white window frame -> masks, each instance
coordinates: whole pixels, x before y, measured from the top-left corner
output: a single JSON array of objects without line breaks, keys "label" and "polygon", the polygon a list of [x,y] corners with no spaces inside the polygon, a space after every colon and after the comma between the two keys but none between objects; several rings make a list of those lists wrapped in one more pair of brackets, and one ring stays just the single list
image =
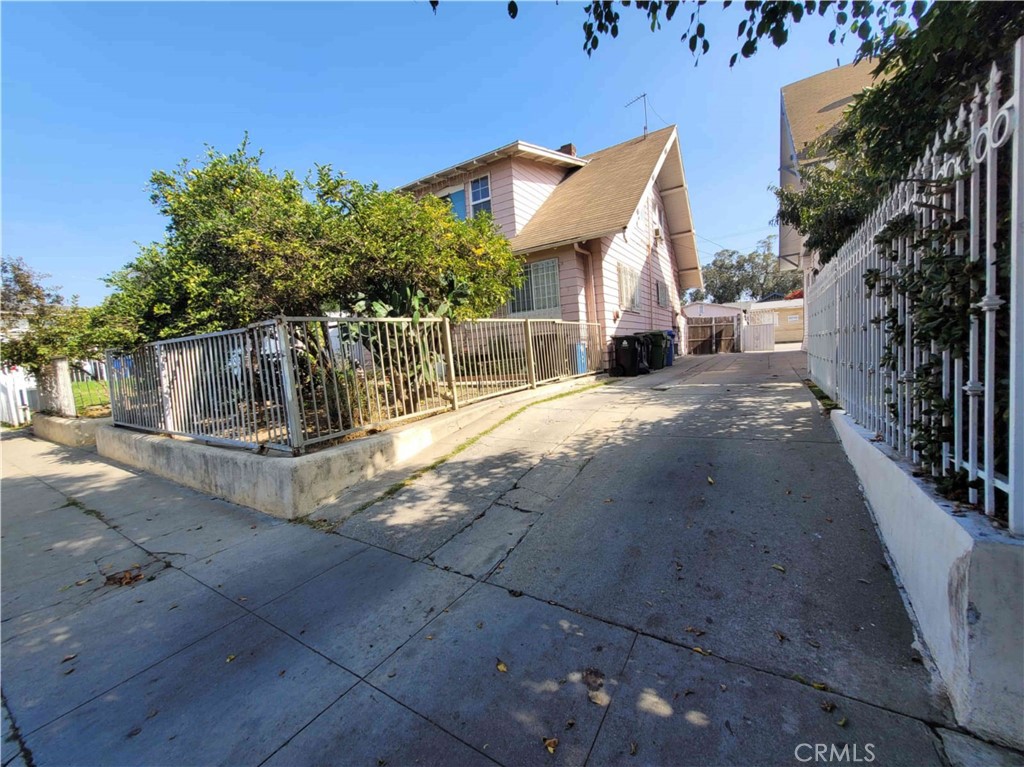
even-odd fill
[{"label": "white window frame", "polygon": [[[551,258],[530,262],[524,265],[524,270],[527,274],[527,278],[522,287],[515,292],[529,290],[531,308],[517,311],[513,309],[514,299],[509,302],[508,307],[509,315],[516,317],[549,317],[554,314],[560,317],[560,289],[559,258]],[[547,269],[550,274],[550,266],[553,262],[554,288],[552,293],[551,286],[535,285],[533,277],[534,268],[539,272],[543,269]],[[545,304],[538,308],[538,303]],[[550,305],[553,297],[554,304]]]},{"label": "white window frame", "polygon": [[[488,173],[481,176],[471,179],[468,184],[469,192],[469,197],[468,201],[469,205],[468,215],[474,218],[477,214],[476,206],[488,203],[488,212],[492,212],[492,202],[491,181],[490,174]],[[478,200],[473,199],[474,197],[473,183],[482,180],[486,180],[487,186],[487,196]]]},{"label": "white window frame", "polygon": [[658,306],[664,308],[670,306],[670,296],[668,286],[668,284],[662,281],[658,280],[656,282],[657,302]]},{"label": "white window frame", "polygon": [[640,279],[640,272],[620,263],[618,269],[619,304],[621,311],[640,312],[642,308],[642,299]]}]

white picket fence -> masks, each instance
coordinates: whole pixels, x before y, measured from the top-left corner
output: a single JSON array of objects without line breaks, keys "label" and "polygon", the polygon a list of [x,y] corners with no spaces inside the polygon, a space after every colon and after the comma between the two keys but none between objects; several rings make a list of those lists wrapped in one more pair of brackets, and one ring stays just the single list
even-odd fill
[{"label": "white picket fence", "polygon": [[[951,436],[942,446],[941,460],[929,467],[936,477],[964,470],[972,484],[982,486],[969,491],[969,502],[978,504],[990,515],[1006,508],[1010,531],[1024,535],[1024,100],[1024,38],[1016,42],[1012,72],[1002,72],[994,63],[986,87],[960,109],[959,117],[936,135],[934,144],[831,261],[811,279],[807,296],[808,364],[812,378],[856,420],[912,463],[921,463],[912,427],[938,417]],[[902,293],[882,295],[867,288],[864,275],[874,270],[884,278],[921,274],[921,258],[912,233],[883,243],[898,254],[894,261],[882,254],[875,238],[890,221],[911,214],[918,230],[938,232],[938,228],[966,220],[963,232],[944,247],[947,258],[968,260],[977,269],[971,288],[981,299],[970,308],[967,353],[959,357],[933,343],[924,346],[916,340],[912,305]],[[941,367],[941,396],[952,405],[950,413],[931,413],[913,391],[918,373],[932,364]],[[883,359],[887,330],[875,319],[890,315],[903,338],[890,361]],[[1008,246],[1010,268],[1000,269],[997,260]],[[996,412],[1008,406],[1008,423],[997,423]]]},{"label": "white picket fence", "polygon": [[0,368],[0,422],[14,426],[21,426],[29,422],[31,415],[31,410],[38,406],[35,378],[22,367],[4,366]]}]

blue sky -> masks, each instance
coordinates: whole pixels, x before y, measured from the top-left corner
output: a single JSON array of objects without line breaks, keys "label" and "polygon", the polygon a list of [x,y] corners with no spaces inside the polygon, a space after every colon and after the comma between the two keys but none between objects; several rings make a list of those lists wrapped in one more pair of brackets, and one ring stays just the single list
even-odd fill
[{"label": "blue sky", "polygon": [[355,178],[394,186],[517,139],[557,148],[570,140],[584,154],[642,133],[643,106],[623,107],[644,90],[650,98],[649,128],[678,123],[702,261],[723,246],[747,251],[772,231],[773,199],[766,186],[778,181],[779,88],[786,84],[853,59],[853,45],[829,46],[823,20],[802,23],[782,50],[766,46],[752,59],[727,67],[743,7],[704,6],[702,13],[713,48],[697,67],[679,38],[690,12],[652,35],[636,8],[625,8],[618,40],[604,40],[590,60],[582,51],[582,4],[521,1],[518,19],[510,20],[503,3],[461,3],[443,0],[435,16],[426,3],[4,3],[0,8],[2,97],[2,253],[21,258],[90,305],[107,293],[100,278],[132,259],[138,243],[160,239],[165,224],[147,199],[148,174],[202,154],[205,144],[232,150],[246,131],[272,167],[302,171],[325,162]]}]

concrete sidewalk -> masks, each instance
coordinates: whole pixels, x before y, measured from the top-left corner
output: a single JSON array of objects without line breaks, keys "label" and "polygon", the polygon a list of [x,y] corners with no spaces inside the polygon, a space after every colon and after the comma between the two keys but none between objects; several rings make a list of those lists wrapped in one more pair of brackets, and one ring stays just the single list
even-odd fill
[{"label": "concrete sidewalk", "polygon": [[914,643],[912,628],[846,457],[802,381],[802,353],[687,358],[670,370],[533,406],[411,484],[342,521],[342,506],[323,508],[316,517],[335,534],[272,519],[113,464],[93,454],[18,436],[3,440],[2,601],[4,726],[3,763],[38,764],[612,764],[799,764],[820,743],[884,764],[944,764],[964,747],[986,748],[950,730],[946,708]]}]

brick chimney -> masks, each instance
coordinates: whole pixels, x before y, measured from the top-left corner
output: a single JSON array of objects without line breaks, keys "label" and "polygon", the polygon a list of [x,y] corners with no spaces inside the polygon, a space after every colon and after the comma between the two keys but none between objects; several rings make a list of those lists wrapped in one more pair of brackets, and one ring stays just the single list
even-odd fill
[{"label": "brick chimney", "polygon": [[568,143],[560,147],[558,151],[563,154],[567,154],[573,157],[577,156],[576,148],[574,144]]}]

